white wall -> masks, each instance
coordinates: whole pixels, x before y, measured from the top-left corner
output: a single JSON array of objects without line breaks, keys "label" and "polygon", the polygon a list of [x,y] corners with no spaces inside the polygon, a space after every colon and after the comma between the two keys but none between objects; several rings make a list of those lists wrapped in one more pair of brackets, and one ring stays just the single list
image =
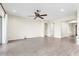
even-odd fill
[{"label": "white wall", "polygon": [[34,20],[36,21],[33,20],[35,19],[27,19],[16,16],[13,16],[9,15],[8,26],[8,40],[22,39],[25,37],[27,38],[38,37],[43,37],[44,33],[44,23],[43,23],[39,21]]},{"label": "white wall", "polygon": [[72,35],[74,35],[74,34],[75,30],[74,32],[75,27],[74,29],[74,23],[72,27],[72,24],[68,24],[70,23],[63,21],[65,22],[55,22],[54,25],[54,37],[59,38],[68,37]]},{"label": "white wall", "polygon": [[62,25],[61,29],[62,27],[61,32],[61,36],[63,37],[67,37],[71,35],[72,35],[72,29],[71,31],[72,26],[70,26],[70,24],[66,22],[62,22],[62,23],[61,27]]},{"label": "white wall", "polygon": [[[28,18],[24,19],[26,18],[23,18],[16,16],[9,15],[8,19],[9,17],[8,22],[8,40],[22,39],[24,39],[24,37],[28,38],[37,37],[42,37],[46,34],[45,33],[44,27],[45,29],[44,25],[45,26],[44,22],[38,21]],[[52,37],[50,36],[54,37],[53,36],[57,38],[67,37],[68,36],[72,35],[72,33],[71,26],[68,24],[70,23],[68,23],[64,21],[65,22],[58,22],[60,21],[54,23],[52,22],[46,22],[48,26],[47,27],[47,33],[46,31],[47,35],[47,36]]]},{"label": "white wall", "polygon": [[61,20],[61,22],[57,21],[56,22],[52,23],[54,22],[46,22],[47,24],[47,30],[46,35],[49,37],[54,37],[59,38],[68,37],[75,34],[74,28],[75,30],[74,25],[73,23],[73,25],[65,21],[62,22]]},{"label": "white wall", "polygon": [[54,27],[53,29],[53,23],[49,22],[46,24],[48,24],[47,35],[49,37],[53,36],[53,31]]},{"label": "white wall", "polygon": [[76,24],[78,23],[70,23],[72,34],[72,35],[76,35]]},{"label": "white wall", "polygon": [[49,26],[49,32],[47,33],[50,33],[50,36],[54,37],[54,23],[52,21]]},{"label": "white wall", "polygon": [[53,37],[54,35],[54,26],[53,22],[45,22],[44,27],[44,33],[46,34],[43,34],[49,37]]},{"label": "white wall", "polygon": [[55,22],[54,25],[54,37],[59,38],[61,38],[61,23],[59,22]]}]

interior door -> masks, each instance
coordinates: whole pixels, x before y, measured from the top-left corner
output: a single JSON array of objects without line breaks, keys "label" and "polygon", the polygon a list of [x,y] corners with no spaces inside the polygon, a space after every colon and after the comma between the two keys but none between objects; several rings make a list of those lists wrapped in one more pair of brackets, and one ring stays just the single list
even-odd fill
[{"label": "interior door", "polygon": [[0,15],[0,44],[2,44],[2,17]]}]

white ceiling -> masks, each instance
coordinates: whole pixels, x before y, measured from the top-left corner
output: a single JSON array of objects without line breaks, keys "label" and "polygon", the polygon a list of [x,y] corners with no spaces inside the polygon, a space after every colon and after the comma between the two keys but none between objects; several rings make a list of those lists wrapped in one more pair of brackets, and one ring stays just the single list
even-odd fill
[{"label": "white ceiling", "polygon": [[[75,16],[76,12],[75,4],[71,3],[3,3],[3,5],[7,13],[9,14],[18,16],[27,17],[34,14],[34,11],[38,9],[41,10],[41,13],[46,13],[49,15],[43,18],[47,18],[51,19],[49,18],[54,19],[60,19],[65,17],[74,16]],[[60,9],[63,8],[64,10],[64,12],[61,12]],[[16,12],[13,12],[13,10],[16,10]]]}]

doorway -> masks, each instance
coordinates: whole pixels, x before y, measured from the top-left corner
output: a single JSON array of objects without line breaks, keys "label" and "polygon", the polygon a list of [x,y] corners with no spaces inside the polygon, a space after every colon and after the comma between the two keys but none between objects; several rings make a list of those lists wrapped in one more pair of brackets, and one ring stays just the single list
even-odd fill
[{"label": "doorway", "polygon": [[75,26],[75,31],[77,37],[77,23]]},{"label": "doorway", "polygon": [[47,23],[44,23],[44,37],[47,37],[48,25]]}]

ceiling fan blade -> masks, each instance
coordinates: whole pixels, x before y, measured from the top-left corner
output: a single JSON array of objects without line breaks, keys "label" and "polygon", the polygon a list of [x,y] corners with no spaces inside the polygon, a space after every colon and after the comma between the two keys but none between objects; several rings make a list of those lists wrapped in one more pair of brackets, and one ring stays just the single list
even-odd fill
[{"label": "ceiling fan blade", "polygon": [[39,15],[42,16],[47,16],[47,14],[41,14],[43,15]]},{"label": "ceiling fan blade", "polygon": [[34,14],[37,14],[35,11]]},{"label": "ceiling fan blade", "polygon": [[43,17],[39,16],[38,15],[39,18],[44,19]]},{"label": "ceiling fan blade", "polygon": [[36,19],[38,17],[36,16],[34,19]]},{"label": "ceiling fan blade", "polygon": [[39,13],[35,12],[34,11],[35,16],[39,16]]}]

